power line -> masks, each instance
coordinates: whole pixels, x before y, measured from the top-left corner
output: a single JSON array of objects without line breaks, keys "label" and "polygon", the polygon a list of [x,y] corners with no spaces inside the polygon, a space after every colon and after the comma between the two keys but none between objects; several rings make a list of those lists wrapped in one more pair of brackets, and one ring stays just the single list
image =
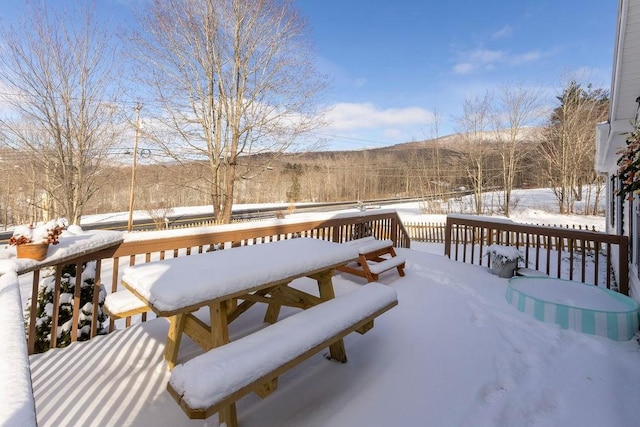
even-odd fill
[{"label": "power line", "polygon": [[343,140],[344,139],[363,142],[371,143],[376,144],[382,146],[387,146],[395,143],[391,142],[385,142],[368,139],[362,138],[352,137],[340,135],[320,133],[321,132],[308,132],[310,134],[327,137],[336,138]]}]

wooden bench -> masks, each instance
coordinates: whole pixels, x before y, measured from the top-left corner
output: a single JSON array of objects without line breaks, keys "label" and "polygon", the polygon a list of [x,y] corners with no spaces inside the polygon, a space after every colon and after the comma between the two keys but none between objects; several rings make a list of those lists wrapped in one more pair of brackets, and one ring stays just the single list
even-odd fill
[{"label": "wooden bench", "polygon": [[365,237],[360,239],[352,240],[342,244],[347,245],[354,246],[358,249],[359,255],[357,262],[336,268],[340,271],[366,278],[368,282],[373,282],[378,281],[379,275],[384,272],[392,269],[396,267],[401,278],[404,276],[405,259],[396,255],[392,240],[378,240],[373,237]]},{"label": "wooden bench", "polygon": [[113,320],[130,317],[131,316],[148,312],[151,309],[143,301],[127,290],[122,290],[110,293],[106,296],[103,309],[108,316]]},{"label": "wooden bench", "polygon": [[261,397],[265,397],[276,389],[278,376],[325,348],[342,340],[344,336],[354,331],[364,333],[373,327],[373,319],[398,304],[397,295],[393,288],[377,283],[371,283],[354,291],[295,314],[250,335],[211,350],[173,369],[167,389],[190,418],[205,419],[218,411],[220,423],[226,422],[228,427],[237,427],[235,402],[251,392],[255,392]]}]

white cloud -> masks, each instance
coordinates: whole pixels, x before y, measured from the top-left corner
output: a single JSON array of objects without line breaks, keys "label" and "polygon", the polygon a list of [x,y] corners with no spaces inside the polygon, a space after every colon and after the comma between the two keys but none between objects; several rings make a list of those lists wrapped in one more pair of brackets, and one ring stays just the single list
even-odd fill
[{"label": "white cloud", "polygon": [[546,55],[542,52],[537,50],[516,54],[502,50],[477,49],[473,51],[458,53],[460,60],[452,67],[455,74],[470,74],[474,72],[479,72],[491,70],[500,65],[518,66],[538,61]]},{"label": "white cloud", "polygon": [[392,108],[380,110],[370,103],[338,103],[331,108],[325,118],[329,128],[333,130],[343,132],[358,129],[391,128],[411,126],[431,123],[433,120],[433,114],[429,111],[419,107]]},{"label": "white cloud", "polygon": [[497,31],[493,33],[491,37],[494,39],[499,39],[506,38],[510,37],[513,33],[512,29],[509,25],[505,25],[504,27]]},{"label": "white cloud", "polygon": [[543,55],[540,51],[536,50],[521,54],[517,54],[510,58],[510,63],[514,65],[519,65],[533,62],[537,61],[543,57]]},{"label": "white cloud", "polygon": [[478,70],[485,70],[493,68],[498,63],[504,62],[505,52],[497,50],[477,49],[477,50],[460,54],[463,60],[454,65],[454,72],[457,74],[468,74]]},{"label": "white cloud", "polygon": [[455,74],[468,74],[472,72],[477,68],[474,64],[467,62],[462,62],[464,63],[459,63],[454,65],[453,70]]},{"label": "white cloud", "polygon": [[356,88],[360,88],[366,86],[368,82],[366,78],[359,78],[355,79],[355,86]]}]

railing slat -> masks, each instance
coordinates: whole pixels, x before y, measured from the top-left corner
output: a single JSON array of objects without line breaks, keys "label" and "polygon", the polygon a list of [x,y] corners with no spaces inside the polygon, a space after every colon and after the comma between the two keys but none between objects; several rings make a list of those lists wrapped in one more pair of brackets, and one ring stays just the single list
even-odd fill
[{"label": "railing slat", "polygon": [[[61,281],[63,265],[61,264],[56,266],[55,280],[54,289],[53,308],[52,323],[50,341],[50,348],[57,348],[57,334],[59,314],[59,306]],[[37,294],[36,299],[37,301]]]},{"label": "railing slat", "polygon": [[33,353],[35,349],[36,331],[37,302],[38,298],[38,292],[40,277],[40,270],[33,271],[32,286],[32,297],[29,315],[28,342],[28,350],[29,354]]},{"label": "railing slat", "polygon": [[[71,342],[77,341],[78,331],[78,324],[79,314],[81,307],[81,298],[82,276],[82,264],[78,262],[74,264],[76,268],[75,275],[74,299],[72,319]],[[77,306],[80,309],[76,309]]]},{"label": "railing slat", "polygon": [[96,274],[94,283],[93,287],[92,312],[92,319],[90,333],[90,338],[92,338],[96,335],[97,331],[98,318],[99,304],[99,299],[101,279],[101,260],[96,260]]}]

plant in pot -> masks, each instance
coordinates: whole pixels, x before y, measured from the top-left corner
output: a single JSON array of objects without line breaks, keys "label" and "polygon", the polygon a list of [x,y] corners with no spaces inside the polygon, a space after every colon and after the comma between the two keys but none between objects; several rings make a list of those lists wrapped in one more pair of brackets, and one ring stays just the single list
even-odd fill
[{"label": "plant in pot", "polygon": [[623,134],[627,136],[625,143],[625,147],[616,153],[620,156],[617,161],[618,169],[618,175],[621,184],[619,189],[615,193],[632,201],[634,195],[640,192],[640,120],[633,125],[633,131]]},{"label": "plant in pot", "polygon": [[59,236],[67,225],[67,220],[63,218],[55,220],[52,220],[45,223],[41,223],[17,226],[14,230],[13,236],[9,239],[9,244],[16,246],[16,250],[18,258],[28,258],[38,260],[42,260],[46,258],[49,244],[59,244]]},{"label": "plant in pot", "polygon": [[523,259],[522,255],[518,249],[512,246],[508,246],[493,244],[486,249],[485,255],[489,256],[491,261],[491,272],[502,278],[509,278],[513,276],[518,266],[519,261]]}]

